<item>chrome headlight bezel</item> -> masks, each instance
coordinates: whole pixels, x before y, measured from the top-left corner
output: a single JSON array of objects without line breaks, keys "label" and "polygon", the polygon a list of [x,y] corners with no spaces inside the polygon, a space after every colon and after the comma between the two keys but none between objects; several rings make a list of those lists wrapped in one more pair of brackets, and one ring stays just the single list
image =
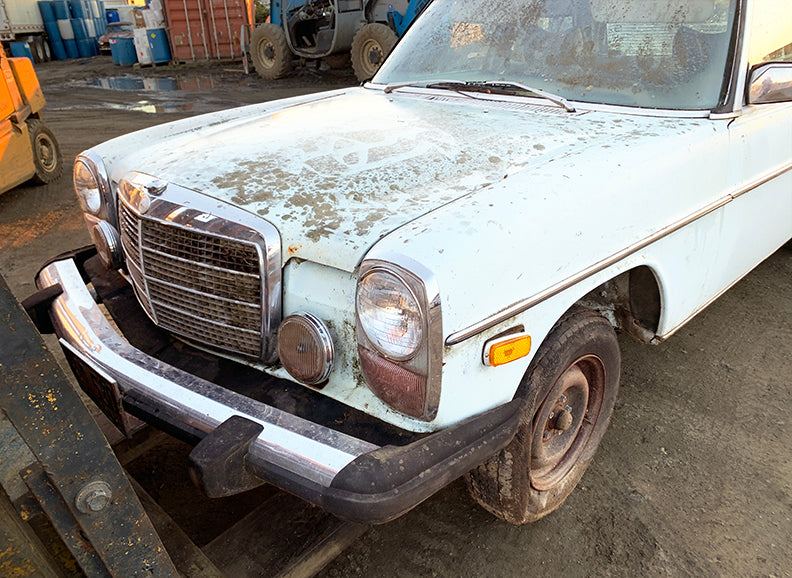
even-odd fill
[{"label": "chrome headlight bezel", "polygon": [[[441,305],[438,286],[434,274],[419,263],[403,255],[391,253],[364,260],[360,267],[355,302],[356,333],[361,372],[369,387],[382,401],[398,411],[425,421],[431,421],[438,414],[441,386],[443,345]],[[360,305],[361,286],[374,274],[383,274],[404,286],[403,296],[416,301],[421,323],[420,336],[415,347],[396,354],[371,339],[361,316]]]},{"label": "chrome headlight bezel", "polygon": [[[108,222],[117,228],[115,205],[115,201],[105,165],[102,159],[96,152],[90,150],[82,153],[76,157],[73,170],[73,178],[74,188],[83,211],[87,214]],[[94,183],[87,183],[87,177],[91,178]],[[87,175],[77,173],[82,171],[87,171]],[[90,184],[96,186],[91,188]]]}]

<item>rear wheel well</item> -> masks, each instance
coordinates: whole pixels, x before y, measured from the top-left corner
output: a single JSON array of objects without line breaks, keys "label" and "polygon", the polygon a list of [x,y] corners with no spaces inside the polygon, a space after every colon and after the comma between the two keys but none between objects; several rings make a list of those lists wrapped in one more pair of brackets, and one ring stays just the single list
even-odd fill
[{"label": "rear wheel well", "polygon": [[611,322],[614,327],[629,334],[643,342],[651,342],[655,337],[659,326],[662,304],[659,284],[652,269],[644,265],[626,271],[602,284],[581,298],[576,304],[597,311]]}]

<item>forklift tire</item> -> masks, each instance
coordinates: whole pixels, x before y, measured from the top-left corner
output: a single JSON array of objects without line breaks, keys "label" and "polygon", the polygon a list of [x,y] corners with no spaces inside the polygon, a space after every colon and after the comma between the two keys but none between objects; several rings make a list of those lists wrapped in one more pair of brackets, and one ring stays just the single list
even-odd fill
[{"label": "forklift tire", "polygon": [[45,184],[53,182],[63,174],[63,160],[59,146],[54,135],[44,122],[38,119],[27,119],[27,124],[33,152],[35,170],[35,174],[30,181],[37,184]]},{"label": "forklift tire", "polygon": [[283,29],[272,23],[264,23],[255,28],[252,34],[250,44],[250,52],[256,71],[262,79],[273,80],[286,76],[292,67],[292,55]]},{"label": "forklift tire", "polygon": [[398,38],[393,30],[386,25],[379,23],[371,23],[365,25],[356,33],[352,43],[351,50],[352,65],[357,78],[361,82],[371,79],[377,71],[384,60],[397,42]]}]

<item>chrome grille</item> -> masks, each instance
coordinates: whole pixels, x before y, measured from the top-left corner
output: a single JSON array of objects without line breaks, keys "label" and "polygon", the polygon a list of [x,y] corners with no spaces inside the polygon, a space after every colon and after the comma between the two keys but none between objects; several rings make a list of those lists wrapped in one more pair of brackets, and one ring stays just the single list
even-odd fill
[{"label": "chrome grille", "polygon": [[261,274],[261,259],[257,245],[251,242],[182,226],[140,215],[122,200],[119,209],[121,236],[129,274],[144,308],[160,327],[200,343],[256,358],[262,357],[264,304]]}]

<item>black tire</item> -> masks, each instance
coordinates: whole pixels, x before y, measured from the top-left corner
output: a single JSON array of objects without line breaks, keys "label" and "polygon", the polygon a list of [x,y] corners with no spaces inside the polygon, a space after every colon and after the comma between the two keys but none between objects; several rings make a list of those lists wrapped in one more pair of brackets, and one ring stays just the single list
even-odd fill
[{"label": "black tire", "polygon": [[256,70],[260,77],[269,80],[279,79],[287,75],[292,67],[292,55],[283,29],[272,23],[265,23],[256,27],[251,36],[250,47],[250,53]]},{"label": "black tire", "polygon": [[346,52],[333,54],[325,57],[324,56],[324,60],[327,64],[330,69],[336,70],[340,70],[348,68],[351,64],[351,58],[350,53]]},{"label": "black tire", "polygon": [[620,370],[620,353],[614,329],[606,319],[594,312],[576,307],[561,318],[540,348],[521,382],[517,395],[526,400],[521,423],[515,438],[505,449],[466,475],[467,486],[474,499],[484,508],[505,521],[518,525],[536,521],[559,507],[575,487],[588,466],[606,430],[617,394]]},{"label": "black tire", "polygon": [[46,61],[44,52],[43,43],[43,38],[37,36],[35,37],[29,37],[27,44],[31,51],[33,58],[35,64],[39,64]]},{"label": "black tire", "polygon": [[63,160],[58,143],[54,135],[44,122],[38,119],[28,119],[27,124],[34,158],[35,174],[30,181],[37,184],[47,184],[56,180],[63,174]]},{"label": "black tire", "polygon": [[353,69],[357,78],[360,82],[371,79],[399,39],[390,27],[380,23],[365,24],[355,35],[351,47],[351,56]]}]

